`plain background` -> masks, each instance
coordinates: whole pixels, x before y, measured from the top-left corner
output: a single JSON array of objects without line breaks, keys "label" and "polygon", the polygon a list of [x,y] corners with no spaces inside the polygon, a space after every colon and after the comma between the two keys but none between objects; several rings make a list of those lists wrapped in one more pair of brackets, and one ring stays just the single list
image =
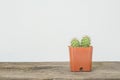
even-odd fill
[{"label": "plain background", "polygon": [[69,61],[69,54],[68,47],[70,44],[71,39],[75,37],[79,39],[81,39],[81,37],[85,35],[89,35],[91,37],[93,48],[94,46],[93,57],[93,61],[120,61],[120,0],[0,0],[0,61],[6,61],[10,62],[12,61],[16,62],[17,61],[40,61],[38,62],[47,61]]}]

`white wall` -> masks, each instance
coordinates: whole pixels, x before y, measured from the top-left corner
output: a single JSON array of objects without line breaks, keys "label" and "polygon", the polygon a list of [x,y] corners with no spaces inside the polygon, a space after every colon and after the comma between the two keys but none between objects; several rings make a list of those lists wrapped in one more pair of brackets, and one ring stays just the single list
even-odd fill
[{"label": "white wall", "polygon": [[86,34],[90,36],[92,40],[92,44],[94,47],[93,60],[96,61],[120,61],[120,0],[0,0],[0,61],[68,61],[69,59],[68,45],[73,37],[77,37],[79,40],[83,35],[87,35]]}]

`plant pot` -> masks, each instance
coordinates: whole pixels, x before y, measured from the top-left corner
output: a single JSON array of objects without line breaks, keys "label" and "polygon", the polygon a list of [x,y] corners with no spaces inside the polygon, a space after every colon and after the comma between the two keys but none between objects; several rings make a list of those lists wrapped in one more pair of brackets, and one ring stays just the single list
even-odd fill
[{"label": "plant pot", "polygon": [[86,72],[91,71],[92,65],[92,51],[93,47],[92,46],[88,47],[73,47],[69,46],[70,58],[70,67],[72,72],[84,71],[88,71]]}]

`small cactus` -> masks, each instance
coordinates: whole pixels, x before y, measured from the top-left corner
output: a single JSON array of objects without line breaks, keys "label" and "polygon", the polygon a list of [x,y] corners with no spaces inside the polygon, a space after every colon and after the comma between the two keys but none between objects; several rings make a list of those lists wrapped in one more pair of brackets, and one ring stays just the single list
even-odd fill
[{"label": "small cactus", "polygon": [[74,47],[80,47],[80,44],[79,39],[78,41],[75,37],[71,42],[71,46]]},{"label": "small cactus", "polygon": [[88,36],[84,36],[81,40],[81,44],[80,42],[81,47],[89,47],[91,43],[90,44],[91,41],[89,37]]}]

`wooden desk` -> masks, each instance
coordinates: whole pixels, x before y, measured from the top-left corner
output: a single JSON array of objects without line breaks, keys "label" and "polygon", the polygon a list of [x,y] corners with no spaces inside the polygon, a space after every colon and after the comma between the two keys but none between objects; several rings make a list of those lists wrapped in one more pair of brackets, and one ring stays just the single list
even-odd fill
[{"label": "wooden desk", "polygon": [[120,80],[120,62],[93,62],[92,71],[90,72],[70,72],[69,63],[67,62],[22,62],[20,63],[16,62],[14,63],[0,62],[0,80],[110,80],[108,79],[113,80]]}]

